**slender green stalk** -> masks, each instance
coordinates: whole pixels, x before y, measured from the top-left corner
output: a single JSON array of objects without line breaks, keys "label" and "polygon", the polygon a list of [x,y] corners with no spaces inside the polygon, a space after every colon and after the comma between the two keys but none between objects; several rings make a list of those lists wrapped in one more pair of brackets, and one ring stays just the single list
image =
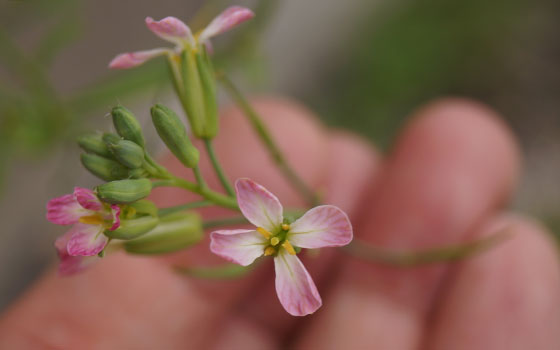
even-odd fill
[{"label": "slender green stalk", "polygon": [[224,265],[205,267],[187,267],[175,266],[174,269],[177,272],[192,277],[204,279],[211,279],[216,280],[237,278],[245,275],[253,269],[253,265],[245,267],[235,264],[224,264]]},{"label": "slender green stalk", "polygon": [[198,194],[217,205],[231,209],[239,210],[236,200],[233,198],[214,191],[207,187],[201,187],[197,184],[183,179],[172,176],[171,178],[163,180],[153,182],[153,187],[179,187]]},{"label": "slender green stalk", "polygon": [[214,203],[210,201],[206,200],[200,200],[202,201],[197,201],[184,204],[165,208],[160,208],[158,212],[159,217],[160,216],[164,216],[178,211],[194,209],[213,205]]},{"label": "slender green stalk", "polygon": [[199,166],[197,165],[193,170],[197,183],[199,186],[200,187],[206,187],[206,184],[200,170]]},{"label": "slender green stalk", "polygon": [[244,113],[250,123],[255,130],[266,147],[273,160],[283,174],[288,180],[306,199],[310,205],[314,206],[319,204],[320,200],[316,193],[306,184],[287,162],[259,114],[253,108],[241,92],[223,72],[216,75],[219,80],[220,80],[232,98]]},{"label": "slender green stalk", "polygon": [[367,261],[388,265],[403,267],[453,261],[469,257],[487,250],[506,240],[512,236],[511,232],[506,229],[485,238],[467,243],[414,252],[395,252],[372,246],[362,241],[355,240],[341,249],[348,254]]},{"label": "slender green stalk", "polygon": [[203,228],[206,229],[223,226],[226,226],[239,224],[243,224],[248,222],[246,218],[242,216],[238,216],[236,217],[224,218],[220,219],[205,221],[203,224]]},{"label": "slender green stalk", "polygon": [[212,141],[209,139],[204,139],[205,147],[214,169],[223,187],[230,196],[235,197],[235,192],[233,188],[221,166],[213,147]]}]

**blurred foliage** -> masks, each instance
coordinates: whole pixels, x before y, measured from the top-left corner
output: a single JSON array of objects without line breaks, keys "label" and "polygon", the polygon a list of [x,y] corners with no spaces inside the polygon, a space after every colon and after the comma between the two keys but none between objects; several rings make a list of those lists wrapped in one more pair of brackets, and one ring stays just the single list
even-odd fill
[{"label": "blurred foliage", "polygon": [[444,95],[454,95],[469,96],[490,104],[499,109],[506,106],[500,105],[499,96],[503,95],[503,90],[516,85],[521,74],[511,56],[528,36],[527,32],[531,27],[531,13],[535,8],[558,9],[557,3],[545,1],[515,0],[476,1],[419,0],[415,1],[387,2],[366,17],[367,21],[356,29],[356,41],[349,46],[345,55],[346,61],[337,66],[337,71],[327,76],[321,85],[323,89],[308,96],[307,100],[332,123],[350,128],[376,141],[384,148],[388,145],[402,121],[413,109],[431,99]]}]

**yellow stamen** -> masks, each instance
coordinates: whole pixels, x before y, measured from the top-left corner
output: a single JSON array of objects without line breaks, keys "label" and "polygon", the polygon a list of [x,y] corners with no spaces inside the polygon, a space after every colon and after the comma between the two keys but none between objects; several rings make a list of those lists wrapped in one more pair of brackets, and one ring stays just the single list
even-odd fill
[{"label": "yellow stamen", "polygon": [[283,248],[286,249],[287,252],[292,255],[296,255],[296,253],[293,247],[287,239],[282,245]]},{"label": "yellow stamen", "polygon": [[270,232],[261,227],[257,227],[257,232],[261,234],[264,238],[268,239],[273,235]]},{"label": "yellow stamen", "polygon": [[278,237],[272,237],[270,240],[270,242],[272,246],[276,246],[280,241]]},{"label": "yellow stamen", "polygon": [[268,256],[272,255],[276,253],[276,251],[273,247],[269,246],[266,248],[265,248],[264,252],[264,256]]},{"label": "yellow stamen", "polygon": [[281,226],[282,230],[286,231],[290,230],[290,225],[288,224],[282,224]]},{"label": "yellow stamen", "polygon": [[88,216],[83,216],[79,218],[79,222],[81,223],[93,225],[100,225],[104,224],[104,220],[103,219],[100,215],[96,214]]}]

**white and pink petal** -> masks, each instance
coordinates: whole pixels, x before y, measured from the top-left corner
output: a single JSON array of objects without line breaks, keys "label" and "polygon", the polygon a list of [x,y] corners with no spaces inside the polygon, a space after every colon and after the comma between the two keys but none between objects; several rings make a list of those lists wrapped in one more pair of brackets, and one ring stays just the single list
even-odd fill
[{"label": "white and pink petal", "polygon": [[243,266],[247,266],[254,262],[255,259],[263,255],[265,247],[267,243],[266,239],[255,230],[246,230],[241,229],[237,230],[221,230],[212,232],[210,238],[211,236],[210,250],[215,254],[229,261]]},{"label": "white and pink petal", "polygon": [[232,6],[225,10],[215,18],[212,21],[202,32],[200,35],[199,40],[203,42],[215,36],[225,32],[242,23],[254,17],[254,13],[250,9],[238,6]]},{"label": "white and pink petal", "polygon": [[195,45],[195,41],[190,29],[186,24],[177,18],[169,16],[157,21],[150,17],[145,18],[145,22],[148,28],[162,39],[178,44],[181,44],[182,41],[188,41],[191,45]]},{"label": "white and pink petal", "polygon": [[353,237],[353,232],[351,223],[348,217],[342,210],[335,206],[329,205],[324,205],[313,208],[308,211],[301,217],[290,225],[289,239],[292,244],[299,247],[312,249],[317,248],[343,246],[349,244]]},{"label": "white and pink petal", "polygon": [[47,203],[47,213],[46,218],[52,223],[60,225],[70,225],[78,222],[80,217],[84,215],[88,215],[89,211],[83,208],[76,199],[73,194],[70,194],[52,199]]},{"label": "white and pink petal", "polygon": [[114,69],[126,69],[138,66],[153,58],[170,53],[171,51],[170,49],[162,48],[155,48],[157,49],[146,50],[127,53],[120,54],[115,57],[109,64],[109,68]]},{"label": "white and pink petal", "polygon": [[70,230],[71,234],[70,238],[67,244],[67,251],[70,256],[93,256],[101,252],[108,242],[108,237],[103,234],[103,227],[99,225],[91,225],[78,223]]},{"label": "white and pink petal", "polygon": [[111,212],[112,226],[108,229],[112,231],[113,231],[120,227],[120,217],[121,209],[118,205],[114,204],[112,205],[111,206]]},{"label": "white and pink petal", "polygon": [[282,224],[283,218],[283,208],[278,198],[262,186],[251,180],[246,178],[242,178],[237,180],[235,184],[238,204],[241,211],[248,221],[257,227],[261,227],[269,231],[275,231]]},{"label": "white and pink petal", "polygon": [[94,211],[98,211],[102,209],[103,205],[92,190],[86,188],[76,187],[74,189],[74,196],[79,204],[85,209]]},{"label": "white and pink petal", "polygon": [[322,300],[312,279],[302,263],[296,255],[291,255],[282,250],[274,259],[276,278],[275,282],[277,294],[281,304],[288,313],[294,316],[303,316],[314,313],[322,304]]}]

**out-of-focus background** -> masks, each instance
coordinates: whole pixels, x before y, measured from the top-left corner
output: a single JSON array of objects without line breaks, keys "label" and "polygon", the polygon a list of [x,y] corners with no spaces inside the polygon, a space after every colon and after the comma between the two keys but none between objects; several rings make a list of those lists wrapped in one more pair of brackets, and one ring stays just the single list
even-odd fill
[{"label": "out-of-focus background", "polygon": [[[386,149],[391,143],[396,131],[412,110],[433,98],[455,95],[478,99],[500,112],[519,137],[525,157],[524,175],[513,205],[518,209],[538,217],[555,230],[560,227],[560,97],[560,2],[553,0],[480,0],[460,1],[438,0],[253,0],[234,2],[252,8],[257,14],[255,19],[229,34],[215,40],[216,64],[231,73],[246,91],[254,93],[279,93],[299,99],[317,112],[328,124],[354,130]],[[55,259],[52,241],[64,230],[45,221],[45,204],[49,198],[71,191],[74,185],[95,185],[98,181],[80,169],[78,150],[74,138],[89,129],[109,130],[109,120],[104,116],[117,101],[125,104],[146,120],[149,105],[156,100],[174,103],[163,60],[157,60],[138,69],[122,72],[108,71],[107,64],[116,53],[166,45],[144,27],[143,19],[148,15],[158,19],[170,15],[186,20],[196,29],[201,27],[224,7],[234,3],[229,1],[175,0],[133,0],[128,1],[90,0],[5,0],[0,5],[0,311]],[[157,147],[158,141],[151,136],[152,146]]]}]

